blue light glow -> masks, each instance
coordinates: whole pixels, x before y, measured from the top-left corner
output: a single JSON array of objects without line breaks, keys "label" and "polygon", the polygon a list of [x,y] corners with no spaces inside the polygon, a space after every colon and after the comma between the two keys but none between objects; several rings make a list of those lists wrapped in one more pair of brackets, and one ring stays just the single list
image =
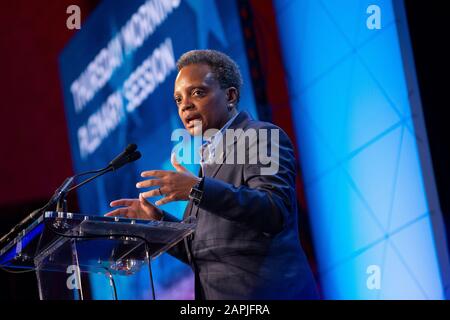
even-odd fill
[{"label": "blue light glow", "polygon": [[[443,299],[444,294],[431,224],[429,204],[425,193],[422,167],[420,162],[405,73],[392,1],[290,0],[275,0],[275,5],[281,45],[288,82],[292,110],[310,216],[321,285],[325,299]],[[370,15],[365,10],[374,3],[381,9],[381,30],[370,30],[365,24]],[[373,280],[379,276],[379,285]]]}]

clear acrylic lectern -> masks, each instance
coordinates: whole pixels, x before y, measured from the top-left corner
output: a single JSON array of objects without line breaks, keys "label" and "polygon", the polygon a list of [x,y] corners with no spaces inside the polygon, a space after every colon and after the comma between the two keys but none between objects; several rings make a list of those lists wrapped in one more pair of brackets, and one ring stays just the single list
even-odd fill
[{"label": "clear acrylic lectern", "polygon": [[[169,249],[194,231],[196,225],[195,220],[187,220],[179,223],[173,222],[138,220],[114,217],[94,216],[57,212],[46,212],[0,250],[0,266],[5,269],[14,270],[26,269],[35,270],[38,282],[39,294],[41,299],[73,299],[80,300],[93,298],[89,289],[89,274],[100,274],[108,278],[113,298],[117,298],[116,288],[113,279],[115,275],[130,277],[147,268],[151,279],[151,266],[150,261]],[[149,288],[153,284],[149,281]]]}]

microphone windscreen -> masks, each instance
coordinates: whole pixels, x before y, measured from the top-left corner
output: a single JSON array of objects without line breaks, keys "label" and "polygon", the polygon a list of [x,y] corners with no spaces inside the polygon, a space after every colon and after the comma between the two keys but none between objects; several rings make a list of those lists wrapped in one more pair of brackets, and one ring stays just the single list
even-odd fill
[{"label": "microphone windscreen", "polygon": [[129,156],[129,161],[132,162],[137,160],[141,158],[141,153],[138,151],[137,151],[133,153]]},{"label": "microphone windscreen", "polygon": [[137,149],[137,145],[133,143],[131,144],[130,144],[126,147],[125,151],[127,152],[125,153],[131,153],[135,151]]}]

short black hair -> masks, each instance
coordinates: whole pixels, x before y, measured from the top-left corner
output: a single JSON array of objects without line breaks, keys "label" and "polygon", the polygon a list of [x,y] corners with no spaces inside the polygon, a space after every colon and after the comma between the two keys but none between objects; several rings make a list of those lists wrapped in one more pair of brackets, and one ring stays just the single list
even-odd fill
[{"label": "short black hair", "polygon": [[183,54],[177,61],[177,69],[179,71],[186,66],[194,64],[205,64],[209,66],[214,76],[219,83],[220,87],[224,89],[231,87],[235,87],[237,90],[237,99],[239,102],[240,94],[240,90],[243,83],[241,73],[237,64],[227,55],[221,52],[214,50],[192,50]]}]

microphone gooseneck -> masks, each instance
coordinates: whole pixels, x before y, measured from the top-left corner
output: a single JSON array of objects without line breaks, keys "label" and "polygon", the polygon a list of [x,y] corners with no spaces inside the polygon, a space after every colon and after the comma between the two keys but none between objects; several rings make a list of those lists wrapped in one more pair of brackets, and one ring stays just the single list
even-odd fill
[{"label": "microphone gooseneck", "polygon": [[[0,244],[7,241],[11,240],[12,235],[33,219],[41,212],[46,210],[53,205],[57,203],[57,209],[64,207],[63,204],[68,193],[78,188],[104,174],[111,171],[114,171],[129,163],[133,162],[141,158],[141,153],[137,149],[137,144],[129,144],[124,151],[114,158],[108,165],[108,166],[102,169],[80,173],[65,179],[61,186],[57,188],[55,192],[48,202],[42,207],[32,212],[15,226],[5,235],[0,240]],[[96,174],[74,186],[72,186],[76,177],[94,173]]]}]

